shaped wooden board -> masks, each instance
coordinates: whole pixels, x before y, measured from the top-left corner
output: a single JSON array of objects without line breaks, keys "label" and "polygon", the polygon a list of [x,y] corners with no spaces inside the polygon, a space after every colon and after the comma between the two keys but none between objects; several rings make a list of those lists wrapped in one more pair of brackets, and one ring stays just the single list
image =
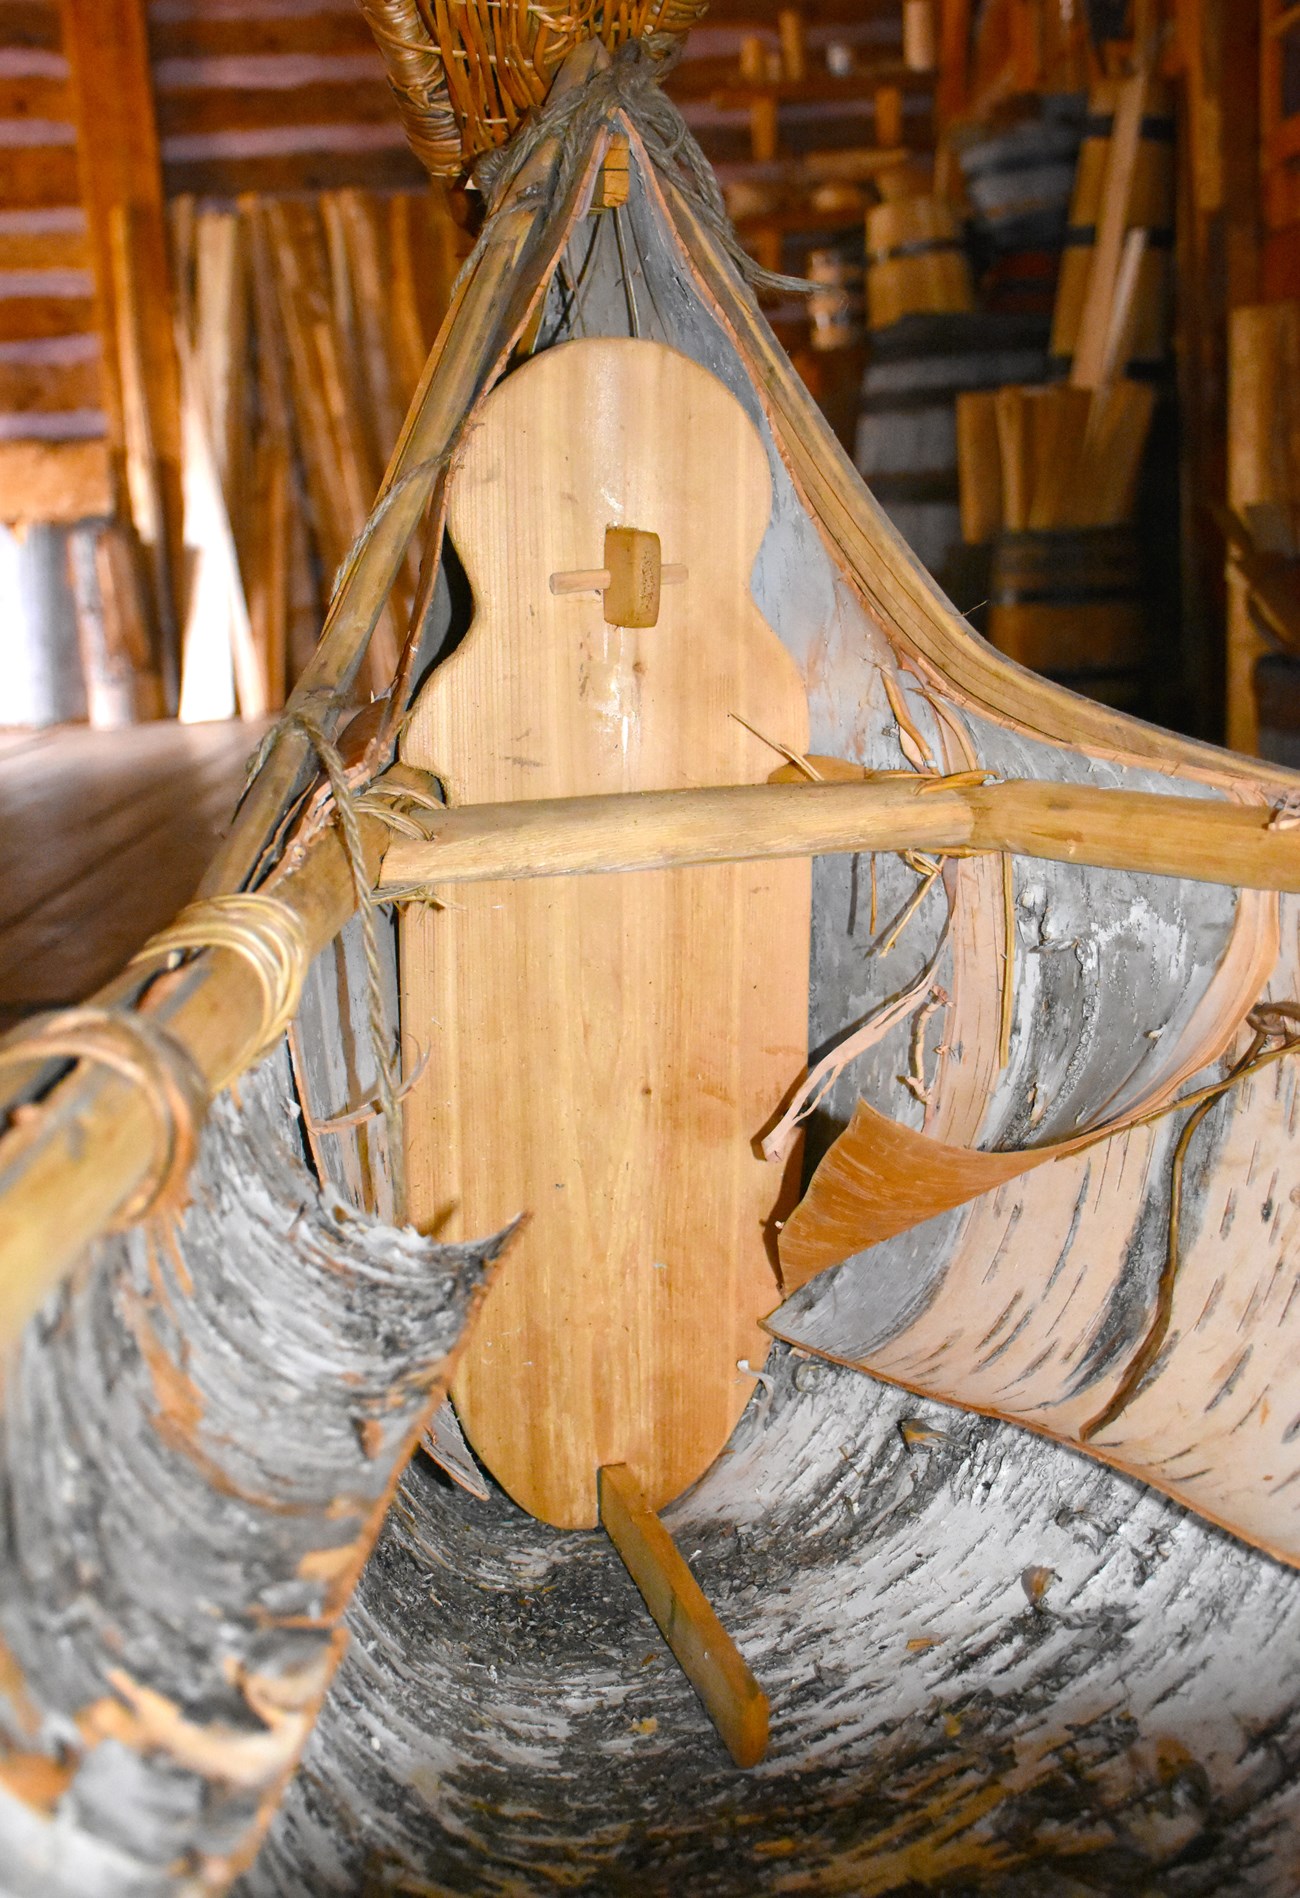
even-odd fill
[{"label": "shaped wooden board", "polygon": [[[456,887],[443,911],[408,911],[402,935],[403,1031],[430,1056],[406,1109],[412,1218],[444,1239],[481,1234],[524,1212],[529,1224],[495,1280],[454,1391],[471,1445],[510,1494],[540,1519],[565,1527],[597,1523],[597,1468],[625,1462],[655,1509],[679,1493],[714,1460],[750,1394],[768,1344],[756,1321],[778,1302],[773,1225],[788,1208],[797,1156],[783,1179],[756,1155],[754,1139],[806,1062],[811,866],[802,860]],[[404,760],[439,774],[452,804],[763,781],[773,757],[733,714],[795,748],[807,745],[807,702],[799,671],[755,606],[748,580],[772,504],[766,456],[756,430],[725,386],[692,361],[657,343],[605,338],[550,349],[511,374],[484,403],[449,488],[449,529],[474,591],[471,629],[426,685],[403,741]],[[551,591],[551,576],[606,572],[607,528],[658,535],[665,576],[654,626],[607,625],[602,592]]]}]

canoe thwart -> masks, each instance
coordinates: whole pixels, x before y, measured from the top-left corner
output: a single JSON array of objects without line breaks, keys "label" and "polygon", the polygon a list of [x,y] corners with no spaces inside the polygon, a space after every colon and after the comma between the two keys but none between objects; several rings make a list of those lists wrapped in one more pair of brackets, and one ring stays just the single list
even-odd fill
[{"label": "canoe thwart", "polygon": [[626,1464],[603,1466],[599,1473],[600,1520],[658,1626],[738,1767],[756,1766],[766,1751],[769,1722],[768,1700],[703,1593],[667,1530],[649,1505]]},{"label": "canoe thwart", "polygon": [[660,538],[656,533],[626,527],[612,526],[605,529],[604,568],[551,573],[549,583],[552,595],[580,594],[598,592],[604,595],[604,619],[607,624],[632,629],[644,629],[658,624],[661,585],[683,583],[688,576],[685,564],[662,562]]},{"label": "canoe thwart", "polygon": [[972,784],[968,772],[949,779],[891,774],[871,781],[715,786],[695,790],[619,793],[474,804],[414,812],[414,825],[429,841],[402,835],[384,857],[378,891],[440,884],[606,873],[835,853],[918,850],[958,853],[1001,851],[1041,859],[1268,890],[1300,892],[1300,833],[1273,807],[1025,780]]}]

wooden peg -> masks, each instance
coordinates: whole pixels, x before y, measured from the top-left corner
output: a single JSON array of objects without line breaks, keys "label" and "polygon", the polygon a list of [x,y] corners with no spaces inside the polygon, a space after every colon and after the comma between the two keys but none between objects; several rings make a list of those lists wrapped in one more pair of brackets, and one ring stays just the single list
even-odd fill
[{"label": "wooden peg", "polygon": [[759,1763],[766,1751],[769,1723],[768,1700],[708,1602],[668,1532],[652,1510],[627,1464],[603,1466],[598,1475],[601,1521],[665,1639],[737,1765],[745,1769]]},{"label": "wooden peg", "polygon": [[687,568],[677,563],[662,564],[659,535],[626,527],[607,527],[605,537],[605,564],[604,568],[552,573],[549,582],[551,593],[558,595],[598,591],[604,595],[604,617],[607,624],[633,629],[653,627],[658,621],[661,586],[685,581]]}]

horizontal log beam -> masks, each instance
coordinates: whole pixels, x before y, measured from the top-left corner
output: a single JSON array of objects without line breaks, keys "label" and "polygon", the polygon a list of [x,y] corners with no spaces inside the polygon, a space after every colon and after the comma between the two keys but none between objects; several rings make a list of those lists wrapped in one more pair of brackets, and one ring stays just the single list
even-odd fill
[{"label": "horizontal log beam", "polygon": [[996,851],[1090,866],[1277,891],[1300,892],[1300,830],[1276,827],[1271,807],[1030,781],[957,786],[933,779],[886,778],[857,783],[781,784],[528,801],[419,813],[428,841],[398,839],[384,855],[379,890],[569,874],[596,874],[792,856],[874,851]]}]

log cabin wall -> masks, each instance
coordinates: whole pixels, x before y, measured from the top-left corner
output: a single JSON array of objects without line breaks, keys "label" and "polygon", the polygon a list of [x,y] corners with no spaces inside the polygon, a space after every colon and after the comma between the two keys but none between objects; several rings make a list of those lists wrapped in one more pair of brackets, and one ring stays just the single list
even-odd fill
[{"label": "log cabin wall", "polygon": [[430,183],[406,144],[372,36],[351,0],[135,0],[95,9],[78,0],[7,0],[1,9],[0,384],[0,584],[7,590],[4,722],[40,724],[74,717],[108,726],[178,710],[190,718],[273,711],[315,642],[336,568],[363,522],[465,250],[464,205]]}]

